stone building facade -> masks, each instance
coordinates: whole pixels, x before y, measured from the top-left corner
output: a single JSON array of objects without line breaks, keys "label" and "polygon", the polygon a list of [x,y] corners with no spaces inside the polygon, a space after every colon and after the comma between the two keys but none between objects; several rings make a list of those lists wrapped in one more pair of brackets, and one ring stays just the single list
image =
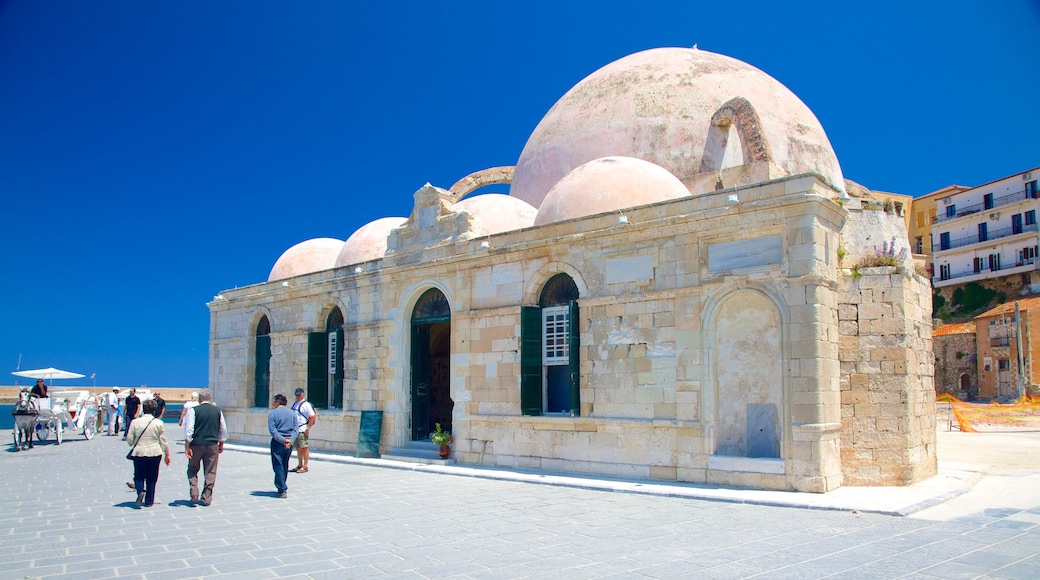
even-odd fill
[{"label": "stone building facade", "polygon": [[[381,450],[427,440],[435,422],[451,428],[458,463],[643,479],[825,492],[843,485],[907,485],[936,473],[929,281],[914,274],[902,218],[851,195],[825,135],[812,113],[778,82],[743,62],[695,49],[658,49],[626,57],[592,74],[564,96],[535,129],[516,166],[475,173],[447,190],[427,184],[415,193],[411,216],[370,223],[344,241],[312,239],[286,251],[265,283],[224,291],[211,302],[210,382],[235,440],[264,443],[269,395],[307,384],[309,400],[324,408],[310,443],[317,448],[355,451],[362,411],[382,411]],[[880,269],[854,267],[883,248],[897,257],[897,266]],[[510,195],[465,196],[488,182],[510,184]]]},{"label": "stone building facade", "polygon": [[973,400],[979,396],[979,386],[977,360],[978,356],[976,330],[976,323],[972,322],[942,325],[933,330],[933,348],[935,360],[935,383],[936,393],[949,393],[965,401]]}]

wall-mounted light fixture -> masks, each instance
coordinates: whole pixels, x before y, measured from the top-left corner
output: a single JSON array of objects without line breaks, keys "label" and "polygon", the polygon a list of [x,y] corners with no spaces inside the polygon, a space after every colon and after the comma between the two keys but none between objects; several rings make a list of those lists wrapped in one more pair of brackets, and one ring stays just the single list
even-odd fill
[{"label": "wall-mounted light fixture", "polygon": [[727,198],[727,205],[730,206],[734,205],[738,205],[741,203],[737,195],[735,194],[730,194]]},{"label": "wall-mounted light fixture", "polygon": [[359,274],[364,273],[364,269],[362,267],[358,266],[354,268],[354,272],[355,274]]},{"label": "wall-mounted light fixture", "polygon": [[627,216],[625,215],[619,210],[618,224],[620,225],[624,225],[629,224],[629,220]]}]

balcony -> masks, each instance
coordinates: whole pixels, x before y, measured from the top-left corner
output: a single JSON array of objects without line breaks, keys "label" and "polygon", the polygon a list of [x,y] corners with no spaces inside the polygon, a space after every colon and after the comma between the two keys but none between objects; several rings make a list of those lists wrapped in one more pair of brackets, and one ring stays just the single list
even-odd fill
[{"label": "balcony", "polygon": [[1036,267],[1036,258],[1028,258],[1030,259],[1018,260],[1014,264],[1002,265],[996,268],[986,268],[978,271],[972,270],[964,272],[954,273],[944,276],[940,271],[940,276],[932,278],[933,287],[940,287],[952,284],[951,280],[962,278],[971,277],[978,279],[1000,276],[999,271],[1017,270],[1017,272],[1009,272],[1014,273],[1032,270]]},{"label": "balcony", "polygon": [[999,198],[995,198],[991,207],[986,207],[985,204],[976,204],[957,208],[953,215],[946,215],[944,206],[940,205],[939,208],[942,213],[937,214],[934,223],[940,223],[984,211],[988,211],[1022,201],[1036,198],[1035,194],[1028,194],[1024,188],[1022,191],[1010,194]]},{"label": "balcony", "polygon": [[990,347],[1010,347],[1010,337],[1004,336],[999,336],[997,337],[990,337]]},{"label": "balcony", "polygon": [[988,231],[985,239],[980,239],[980,236],[976,235],[951,240],[947,246],[938,248],[937,253],[958,248],[1000,239],[1023,233],[1038,231],[1038,224],[1034,223],[1017,228],[1011,227],[997,229]]}]

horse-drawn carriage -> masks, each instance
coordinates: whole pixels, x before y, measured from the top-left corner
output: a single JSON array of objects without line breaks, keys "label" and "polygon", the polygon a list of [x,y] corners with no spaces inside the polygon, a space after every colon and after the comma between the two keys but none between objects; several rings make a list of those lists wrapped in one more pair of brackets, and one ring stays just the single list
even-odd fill
[{"label": "horse-drawn carriage", "polygon": [[99,401],[87,391],[72,391],[52,392],[49,397],[39,398],[30,395],[27,389],[23,389],[13,412],[15,419],[14,442],[18,450],[32,448],[32,436],[34,432],[38,441],[46,441],[54,433],[58,446],[63,442],[65,428],[71,428],[81,432],[88,441],[97,433],[96,420]]},{"label": "horse-drawn carriage", "polygon": [[91,440],[96,433],[95,418],[98,406],[96,398],[92,397],[88,391],[62,391],[51,393],[49,397],[39,400],[39,407],[40,413],[35,427],[36,436],[39,441],[47,441],[52,433],[56,436],[57,445],[62,443],[64,430],[69,428],[82,433],[87,440]]}]

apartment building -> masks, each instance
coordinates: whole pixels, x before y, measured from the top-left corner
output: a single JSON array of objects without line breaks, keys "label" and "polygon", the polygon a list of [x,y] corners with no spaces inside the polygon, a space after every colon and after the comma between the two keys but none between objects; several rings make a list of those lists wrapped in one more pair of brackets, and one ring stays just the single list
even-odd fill
[{"label": "apartment building", "polygon": [[969,187],[957,185],[951,185],[912,200],[912,208],[908,215],[907,230],[915,264],[920,264],[927,270],[929,277],[934,276],[933,258],[932,227],[936,223],[937,213],[937,201],[969,189]]},{"label": "apartment building", "polygon": [[[1011,175],[967,190],[952,185],[947,193],[930,194],[935,202],[936,211],[931,233],[933,257],[933,288],[939,288],[994,278],[1021,275],[1021,284],[1025,286],[1040,286],[1040,278],[1036,266],[1038,243],[1037,211],[1040,207],[1037,198],[1040,166],[1031,170]],[[910,240],[912,248],[922,235]],[[921,212],[925,209],[926,203],[921,205]]]},{"label": "apartment building", "polygon": [[[1035,393],[1037,381],[1032,370],[1032,362],[1040,353],[1040,326],[1037,316],[1040,311],[1040,295],[998,305],[975,318],[978,374],[978,396],[982,398],[1015,399],[1020,393],[1020,386]],[[1019,310],[1016,316],[1016,304]]]}]

